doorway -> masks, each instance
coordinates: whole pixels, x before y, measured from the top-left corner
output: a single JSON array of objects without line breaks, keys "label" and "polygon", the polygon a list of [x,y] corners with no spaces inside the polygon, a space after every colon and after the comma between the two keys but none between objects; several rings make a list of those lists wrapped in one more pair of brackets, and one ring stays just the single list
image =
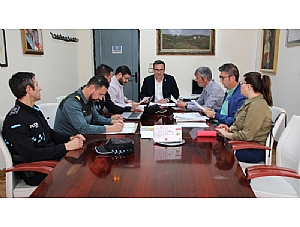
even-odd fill
[{"label": "doorway", "polygon": [[119,65],[124,65],[128,66],[132,73],[128,83],[124,84],[124,93],[126,97],[132,100],[136,101],[140,101],[139,87],[140,89],[140,58],[139,54],[140,42],[140,31],[137,29],[93,29],[94,45],[94,62],[95,70],[100,64],[104,64],[108,65],[113,68],[114,72]]}]

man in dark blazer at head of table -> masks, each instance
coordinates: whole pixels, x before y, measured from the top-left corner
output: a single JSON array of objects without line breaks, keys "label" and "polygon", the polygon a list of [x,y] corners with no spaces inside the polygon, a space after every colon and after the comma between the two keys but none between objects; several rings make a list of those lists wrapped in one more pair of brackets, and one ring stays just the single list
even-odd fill
[{"label": "man in dark blazer at head of table", "polygon": [[165,64],[164,62],[160,60],[156,60],[153,64],[153,68],[154,74],[150,75],[145,78],[144,79],[140,95],[142,100],[145,97],[149,97],[153,96],[154,97],[152,101],[159,103],[166,103],[170,101],[171,99],[171,95],[177,100],[179,97],[179,90],[177,86],[177,84],[173,76],[166,74],[165,73]]}]

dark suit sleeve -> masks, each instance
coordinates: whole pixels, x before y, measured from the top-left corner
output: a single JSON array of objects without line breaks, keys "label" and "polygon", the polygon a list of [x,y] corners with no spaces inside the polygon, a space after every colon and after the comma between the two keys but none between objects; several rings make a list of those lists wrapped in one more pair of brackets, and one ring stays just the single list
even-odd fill
[{"label": "dark suit sleeve", "polygon": [[111,113],[116,114],[120,114],[124,112],[129,112],[131,111],[131,107],[130,106],[128,107],[121,107],[117,105],[113,104],[115,103],[111,101],[110,94],[107,92],[105,95],[105,106],[108,110]]},{"label": "dark suit sleeve", "polygon": [[177,99],[179,98],[179,91],[176,81],[174,77],[172,77],[172,89],[171,93],[174,98]]},{"label": "dark suit sleeve", "polygon": [[153,95],[150,93],[151,81],[149,76],[145,78],[144,79],[141,89],[140,98],[143,99],[145,97],[150,97]]}]

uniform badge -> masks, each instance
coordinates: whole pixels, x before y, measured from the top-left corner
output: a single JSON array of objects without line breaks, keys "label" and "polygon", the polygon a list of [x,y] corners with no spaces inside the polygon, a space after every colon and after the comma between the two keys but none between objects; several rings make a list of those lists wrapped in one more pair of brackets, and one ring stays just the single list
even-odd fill
[{"label": "uniform badge", "polygon": [[20,106],[19,105],[15,105],[11,110],[9,115],[13,115],[18,114],[20,110]]}]

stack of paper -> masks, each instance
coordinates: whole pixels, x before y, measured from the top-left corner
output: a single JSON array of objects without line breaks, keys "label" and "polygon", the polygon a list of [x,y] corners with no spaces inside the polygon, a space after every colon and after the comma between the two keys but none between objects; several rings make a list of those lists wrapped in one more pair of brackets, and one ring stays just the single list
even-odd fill
[{"label": "stack of paper", "polygon": [[176,113],[172,114],[174,115],[174,120],[175,118],[176,122],[193,121],[206,121],[208,118],[205,116],[200,115],[198,112],[186,112],[184,113]]},{"label": "stack of paper", "polygon": [[148,138],[152,139],[153,138],[154,126],[141,126],[140,130],[141,138],[141,139]]},{"label": "stack of paper", "polygon": [[176,124],[181,126],[182,127],[198,128],[196,127],[201,128],[209,127],[206,123],[202,122],[180,122]]}]

